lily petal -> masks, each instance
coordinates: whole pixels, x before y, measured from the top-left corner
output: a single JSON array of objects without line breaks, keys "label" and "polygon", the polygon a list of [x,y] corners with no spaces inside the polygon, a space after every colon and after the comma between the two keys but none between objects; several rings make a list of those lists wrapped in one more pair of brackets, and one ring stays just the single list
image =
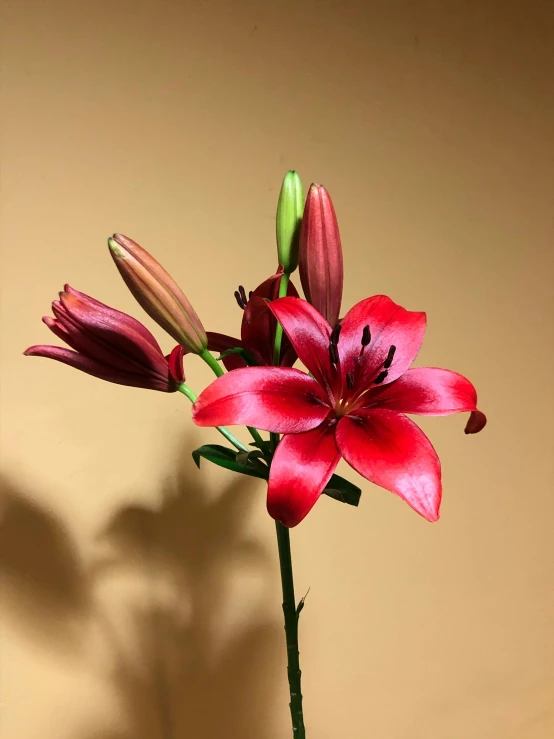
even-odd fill
[{"label": "lily petal", "polygon": [[485,414],[478,410],[476,410],[471,412],[464,431],[465,434],[473,434],[477,433],[483,429],[487,422]]},{"label": "lily petal", "polygon": [[477,393],[472,383],[462,375],[452,371],[436,368],[414,368],[408,370],[394,382],[369,394],[368,398],[370,403],[382,408],[393,410],[403,413],[436,416],[448,415],[465,411],[476,412],[472,423],[479,432],[486,423],[486,416],[477,409]]},{"label": "lily petal", "polygon": [[[161,371],[162,376],[167,372],[167,365],[160,349],[158,354],[150,350],[143,342],[139,347],[123,333],[117,333],[117,327],[113,333],[113,341],[106,332],[103,337],[96,331],[91,331],[83,327],[59,301],[54,301],[52,307],[56,320],[47,316],[43,317],[43,321],[53,333],[67,343],[72,349],[101,364],[116,371],[127,372],[134,367],[138,373],[144,373],[145,369],[155,372]],[[98,313],[95,326],[101,326],[105,321],[104,314]]]},{"label": "lily petal", "polygon": [[372,482],[399,496],[418,513],[429,521],[438,520],[442,492],[440,461],[430,441],[414,422],[402,415],[392,411],[376,409],[364,409],[341,419],[337,426],[336,439],[339,450],[347,462],[358,472]]},{"label": "lily petal", "polygon": [[[283,266],[279,266],[277,272],[258,286],[247,303],[244,311],[241,329],[241,337],[244,344],[253,353],[257,353],[261,359],[260,364],[271,366],[273,362],[275,336],[277,321],[269,309],[267,301],[274,301],[278,299],[281,279],[284,272]],[[287,337],[284,335],[281,346],[281,365],[292,366],[296,360],[296,356]],[[299,297],[293,282],[289,281],[286,296]]]},{"label": "lily petal", "polygon": [[334,428],[325,423],[305,433],[287,435],[283,437],[278,446],[272,462],[268,488],[267,508],[270,515],[288,527],[293,527],[300,523],[316,502],[332,475],[340,459],[340,454],[334,438]]},{"label": "lily petal", "polygon": [[[244,343],[239,339],[226,335],[215,332],[207,332],[208,342],[208,350],[222,353],[230,349],[240,347],[244,347]],[[240,368],[245,368],[247,365],[243,358],[237,354],[229,355],[222,360],[225,367],[228,371],[234,370]]]},{"label": "lily petal", "polygon": [[185,353],[184,349],[181,345],[177,345],[165,358],[168,363],[169,373],[173,380],[179,385],[185,382],[186,378],[184,371],[184,365],[183,361]]},{"label": "lily petal", "polygon": [[[95,359],[113,365],[118,361],[117,353],[121,354],[127,365],[130,359],[142,366],[159,367],[163,354],[156,340],[145,327],[132,317],[92,299],[84,300],[83,295],[74,290],[61,293],[59,304],[53,303],[52,308],[56,317],[72,335],[73,342],[85,342],[86,346],[75,346],[80,352],[97,352],[98,356],[91,354]],[[111,360],[105,356],[106,351],[113,356]]]},{"label": "lily petal", "polygon": [[382,371],[391,346],[395,347],[393,359],[383,384],[390,383],[402,375],[410,366],[416,357],[422,344],[426,326],[426,315],[422,312],[408,311],[384,295],[378,295],[366,299],[356,304],[344,317],[338,347],[343,374],[353,371],[357,357],[362,349],[362,336],[365,326],[369,326],[370,342],[363,350],[356,373],[356,386],[361,387],[370,385]]},{"label": "lily petal", "polygon": [[319,425],[329,412],[327,400],[316,381],[303,372],[290,368],[264,367],[251,367],[236,370],[217,379],[202,392],[192,407],[193,419],[198,426],[247,425],[263,430],[280,433],[296,433],[310,430]]},{"label": "lily petal", "polygon": [[24,352],[25,356],[39,356],[56,360],[100,379],[117,384],[166,392],[176,391],[176,386],[168,377],[164,378],[158,375],[136,374],[113,369],[100,362],[89,358],[72,350],[59,347],[44,345],[36,345],[30,347]]},{"label": "lily petal", "polygon": [[[278,298],[281,278],[284,273],[284,269],[282,265],[279,265],[276,273],[263,282],[253,291],[252,296],[259,297],[273,301]],[[288,284],[287,292],[287,296],[294,297],[298,297],[298,292],[291,279]]]},{"label": "lily petal", "polygon": [[243,345],[250,348],[256,348],[262,360],[260,364],[272,366],[273,362],[273,355],[275,339],[275,335],[277,323],[272,313],[269,309],[269,304],[261,296],[253,295],[248,301],[244,310],[241,328],[241,336]]},{"label": "lily petal", "polygon": [[338,374],[331,364],[329,350],[331,327],[319,312],[311,305],[307,301],[296,298],[286,297],[269,304],[269,308],[283,327],[301,361],[318,382],[331,396]]},{"label": "lily petal", "polygon": [[156,351],[160,350],[159,345],[152,333],[142,324],[131,316],[120,311],[116,310],[94,298],[73,288],[69,284],[64,284],[64,292],[77,298],[79,302],[85,309],[89,308],[93,312],[108,316],[116,314],[119,323],[122,328],[129,329],[140,334],[145,341],[149,342]]}]

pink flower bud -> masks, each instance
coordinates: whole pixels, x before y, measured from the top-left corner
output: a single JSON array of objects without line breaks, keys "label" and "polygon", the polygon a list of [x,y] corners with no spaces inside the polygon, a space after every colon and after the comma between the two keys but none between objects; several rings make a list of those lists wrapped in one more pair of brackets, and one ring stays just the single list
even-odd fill
[{"label": "pink flower bud", "polygon": [[116,233],[108,242],[111,254],[120,273],[134,297],[148,314],[154,320],[188,351],[200,354],[207,348],[207,337],[202,323],[184,293],[163,267],[141,246],[126,236]]},{"label": "pink flower bud", "polygon": [[299,269],[302,286],[307,300],[323,315],[333,328],[339,320],[343,286],[343,262],[341,242],[337,220],[331,198],[323,186],[312,183],[306,200],[300,236]]}]

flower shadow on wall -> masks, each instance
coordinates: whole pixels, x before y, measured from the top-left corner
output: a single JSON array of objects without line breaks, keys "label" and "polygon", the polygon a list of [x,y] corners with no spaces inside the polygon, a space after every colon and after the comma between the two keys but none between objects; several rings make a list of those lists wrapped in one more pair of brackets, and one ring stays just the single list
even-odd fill
[{"label": "flower shadow on wall", "polygon": [[[275,705],[282,646],[282,628],[266,615],[273,605],[268,559],[263,548],[245,532],[248,511],[260,495],[253,480],[237,480],[216,497],[209,496],[200,477],[188,463],[171,474],[159,497],[160,504],[151,508],[130,505],[117,512],[99,534],[89,568],[82,565],[64,525],[48,511],[26,501],[13,485],[4,487],[0,532],[0,583],[12,584],[5,600],[15,628],[47,650],[74,661],[74,670],[95,671],[115,712],[85,708],[76,725],[63,727],[60,737],[77,735],[83,739],[211,739],[218,736],[243,739],[276,738]],[[229,589],[243,576],[256,583],[256,599],[248,598],[248,608],[233,609],[241,614],[229,630],[221,627],[232,600]],[[189,458],[190,439],[182,455]]]},{"label": "flower shadow on wall", "polygon": [[7,625],[24,632],[25,637],[36,646],[54,651],[59,659],[77,660],[84,658],[84,630],[91,609],[90,592],[83,564],[62,520],[52,511],[32,500],[10,480],[2,476],[0,480],[0,589],[2,593],[2,616]]}]

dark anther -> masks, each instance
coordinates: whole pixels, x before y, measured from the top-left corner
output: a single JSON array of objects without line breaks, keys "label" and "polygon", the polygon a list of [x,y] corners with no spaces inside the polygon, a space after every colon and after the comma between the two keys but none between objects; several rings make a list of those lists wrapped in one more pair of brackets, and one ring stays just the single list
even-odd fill
[{"label": "dark anther", "polygon": [[253,294],[253,291],[249,291],[249,295],[248,293],[249,298],[250,300]]},{"label": "dark anther", "polygon": [[330,336],[330,343],[336,345],[338,344],[340,334],[342,327],[340,323],[337,323],[332,332]]},{"label": "dark anther", "polygon": [[[244,310],[248,301],[246,295],[245,288],[240,284],[238,290],[234,292],[235,299],[240,308]],[[250,293],[250,297],[251,295],[253,293]]]},{"label": "dark anther", "polygon": [[379,374],[373,382],[375,383],[373,384],[380,384],[384,381],[388,374],[388,370],[384,370]]},{"label": "dark anther", "polygon": [[332,364],[337,365],[339,361],[339,357],[338,350],[336,344],[330,343],[329,346],[329,350],[330,360]]},{"label": "dark anther", "polygon": [[391,345],[389,349],[388,355],[383,364],[383,367],[386,369],[390,367],[392,363],[395,354],[396,348],[394,345]]},{"label": "dark anther", "polygon": [[361,343],[363,348],[364,347],[370,344],[371,338],[370,328],[369,325],[366,325],[363,330],[362,338]]},{"label": "dark anther", "polygon": [[353,389],[354,385],[354,372],[350,372],[346,374],[346,381],[348,389]]}]

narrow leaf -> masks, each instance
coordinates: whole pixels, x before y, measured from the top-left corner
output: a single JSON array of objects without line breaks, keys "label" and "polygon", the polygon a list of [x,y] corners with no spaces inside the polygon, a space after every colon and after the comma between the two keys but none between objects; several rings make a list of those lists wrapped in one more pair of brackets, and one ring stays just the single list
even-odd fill
[{"label": "narrow leaf", "polygon": [[361,489],[352,483],[338,475],[334,474],[331,478],[323,493],[336,500],[354,506],[358,506],[361,494]]},{"label": "narrow leaf", "polygon": [[261,466],[253,466],[253,463],[241,464],[237,459],[237,455],[236,451],[223,446],[222,445],[204,445],[193,451],[192,456],[197,466],[200,467],[200,460],[203,458],[217,465],[239,473],[263,479],[267,479],[269,473]]},{"label": "narrow leaf", "polygon": [[310,590],[310,588],[309,588],[305,595],[300,600],[296,609],[296,617],[298,621],[300,614],[303,609],[305,605],[305,602]]}]

